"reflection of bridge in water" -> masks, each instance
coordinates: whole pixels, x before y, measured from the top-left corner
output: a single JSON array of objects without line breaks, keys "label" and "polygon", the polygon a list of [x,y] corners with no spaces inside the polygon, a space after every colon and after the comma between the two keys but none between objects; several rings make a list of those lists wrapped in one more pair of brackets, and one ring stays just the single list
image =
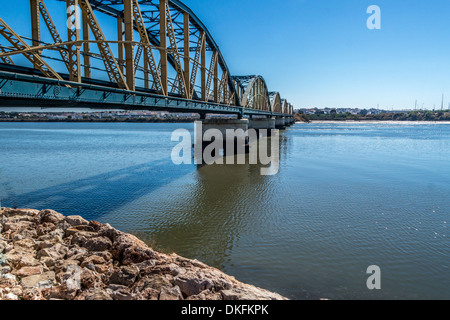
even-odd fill
[{"label": "reflection of bridge in water", "polygon": [[[204,25],[190,9],[178,0],[62,0],[53,3],[50,11],[43,0],[30,0],[31,36],[20,35],[13,30],[23,21],[13,21],[8,24],[0,17],[0,106],[35,106],[40,107],[145,110],[198,113],[203,120],[207,114],[222,114],[235,115],[238,119],[249,118],[248,128],[281,128],[293,122],[293,106],[277,92],[270,92],[262,76],[232,76],[216,43]],[[51,17],[63,14],[65,23],[60,26]],[[67,36],[64,42],[62,36]]]}]

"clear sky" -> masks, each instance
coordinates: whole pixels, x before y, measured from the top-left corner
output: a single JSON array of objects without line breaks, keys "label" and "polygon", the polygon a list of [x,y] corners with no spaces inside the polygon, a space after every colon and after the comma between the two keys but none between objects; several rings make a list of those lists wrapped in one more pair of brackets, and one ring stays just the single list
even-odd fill
[{"label": "clear sky", "polygon": [[[418,107],[441,109],[441,94],[445,95],[444,106],[448,107],[450,100],[450,1],[445,0],[237,0],[183,0],[205,24],[219,46],[232,75],[260,74],[265,77],[270,91],[278,91],[296,107],[356,107],[363,108],[378,107],[388,109],[414,108],[416,99]],[[3,5],[0,15],[19,33],[29,34],[29,0],[17,0]],[[381,30],[369,30],[365,24],[370,15],[366,12],[369,5],[378,5],[381,10]],[[47,6],[55,6],[55,0],[46,0]]]},{"label": "clear sky", "polygon": [[[232,74],[251,74],[258,73],[264,76],[270,90],[278,91],[297,107],[358,107],[363,108],[376,107],[393,109],[414,108],[416,98],[418,107],[440,108],[443,93],[446,108],[450,101],[450,1],[445,0],[236,0],[218,1],[184,0],[206,25],[219,45]],[[370,5],[378,5],[381,10],[381,30],[368,30],[366,23],[368,18],[367,9]]]}]

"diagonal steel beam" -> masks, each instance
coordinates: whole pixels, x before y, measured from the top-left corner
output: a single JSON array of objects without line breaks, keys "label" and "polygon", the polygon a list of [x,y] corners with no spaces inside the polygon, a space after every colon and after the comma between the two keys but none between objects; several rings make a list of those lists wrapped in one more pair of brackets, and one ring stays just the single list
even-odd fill
[{"label": "diagonal steel beam", "polygon": [[[44,0],[37,0],[38,2],[39,10],[44,21],[46,25],[55,44],[63,42],[50,15],[50,14],[44,2]],[[68,71],[70,71],[69,58],[69,56],[68,51],[60,47],[58,50],[61,56],[63,61],[65,64]]]},{"label": "diagonal steel beam", "polygon": [[[0,18],[0,34],[13,46],[19,51],[30,48],[26,42],[11,28],[8,25],[4,20]],[[37,52],[23,52],[22,54],[33,64],[35,68],[41,71],[46,77],[60,79],[58,80],[63,80],[61,76],[52,69],[40,56]]]},{"label": "diagonal steel beam", "polygon": [[172,83],[172,85],[170,93],[178,93],[182,94],[180,92],[179,81],[179,77],[177,73],[176,77]]},{"label": "diagonal steel beam", "polygon": [[[168,3],[165,1],[165,11],[166,15],[165,17],[167,21],[167,34],[170,42],[171,48],[171,53],[174,58],[175,63],[175,67],[177,74],[177,80],[179,87],[179,91],[182,97],[187,97],[186,85],[185,83],[184,72],[182,68],[181,63],[180,55],[178,50],[177,43],[174,31],[173,24]],[[164,17],[159,17],[162,18]]]},{"label": "diagonal steel beam", "polygon": [[[155,81],[154,81],[152,85],[152,90],[156,90],[157,86],[156,88],[157,85]],[[159,63],[157,69],[160,74],[161,71],[161,61],[159,61]]]},{"label": "diagonal steel beam", "polygon": [[167,93],[163,89],[161,77],[157,67],[153,53],[151,49],[150,42],[147,32],[139,5],[137,0],[133,0],[133,11],[135,23],[137,27],[138,31],[140,35],[142,45],[148,47],[148,50],[146,50],[147,56],[147,60],[149,69],[154,81],[153,82],[155,89],[164,95]]},{"label": "diagonal steel beam", "polygon": [[[201,32],[199,37],[198,40],[196,48],[195,55],[192,67],[190,82],[190,89],[191,91],[190,96],[192,97],[194,93],[195,86],[198,69],[200,65],[200,57],[202,50],[202,48],[205,44],[205,33]],[[184,55],[188,54],[185,51]]]},{"label": "diagonal steel beam", "polygon": [[120,88],[124,88],[128,90],[129,88],[122,73],[118,64],[108,43],[96,18],[93,10],[88,0],[79,0],[79,4],[81,9],[85,15],[88,24],[95,38],[98,42],[98,47],[101,55],[104,61],[105,68],[109,77],[111,81],[117,83]]},{"label": "diagonal steel beam", "polygon": [[226,102],[227,105],[231,105],[233,102],[235,97],[235,93],[234,93],[230,95],[228,100]]},{"label": "diagonal steel beam", "polygon": [[[226,72],[224,72],[223,74],[222,72],[222,77],[220,81],[218,92],[219,102],[223,96],[224,97],[226,90],[225,85],[226,87],[226,81],[228,80]],[[225,99],[224,100],[225,102]]]},{"label": "diagonal steel beam", "polygon": [[[9,57],[11,56],[0,56],[0,60],[4,63],[7,64],[14,65],[14,64],[13,60]],[[6,52],[3,47],[0,47],[0,54]]]},{"label": "diagonal steel beam", "polygon": [[142,46],[139,45],[137,49],[137,50],[134,61],[134,73],[135,75],[138,68],[140,62],[141,56],[143,52],[144,51]]},{"label": "diagonal steel beam", "polygon": [[212,56],[210,64],[210,68],[209,68],[207,81],[206,88],[206,96],[208,97],[208,101],[210,97],[210,90],[213,78],[214,78],[214,71],[216,63],[217,55],[217,50]]}]

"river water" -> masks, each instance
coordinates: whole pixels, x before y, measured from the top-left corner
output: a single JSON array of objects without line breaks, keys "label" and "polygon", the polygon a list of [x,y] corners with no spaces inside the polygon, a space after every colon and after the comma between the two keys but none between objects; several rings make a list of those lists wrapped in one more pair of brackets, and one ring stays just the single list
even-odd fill
[{"label": "river water", "polygon": [[[2,206],[41,209],[50,208],[67,215],[77,214],[137,235],[158,249],[197,259],[218,268],[244,282],[253,284],[295,299],[450,299],[450,244],[448,230],[450,219],[450,124],[386,123],[367,124],[329,123],[297,124],[280,133],[280,166],[278,174],[264,176],[260,174],[261,165],[216,165],[172,164],[171,152],[177,142],[171,141],[172,131],[183,128],[193,132],[194,124],[80,123],[0,123],[0,195]],[[369,290],[366,284],[369,265],[379,265],[381,289]]]}]

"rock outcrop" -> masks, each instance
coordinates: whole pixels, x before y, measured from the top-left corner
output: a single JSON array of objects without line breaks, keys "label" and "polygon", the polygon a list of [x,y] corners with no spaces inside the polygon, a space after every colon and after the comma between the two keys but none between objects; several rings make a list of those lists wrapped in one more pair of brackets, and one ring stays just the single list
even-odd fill
[{"label": "rock outcrop", "polygon": [[263,300],[286,300],[283,296],[254,286],[243,283],[217,269],[208,266],[196,260],[187,259],[175,254],[165,254],[152,249],[136,237],[118,230],[107,224],[86,220],[79,216],[65,216],[52,210],[41,210],[0,208],[0,300],[48,300],[52,299],[75,300]]}]

